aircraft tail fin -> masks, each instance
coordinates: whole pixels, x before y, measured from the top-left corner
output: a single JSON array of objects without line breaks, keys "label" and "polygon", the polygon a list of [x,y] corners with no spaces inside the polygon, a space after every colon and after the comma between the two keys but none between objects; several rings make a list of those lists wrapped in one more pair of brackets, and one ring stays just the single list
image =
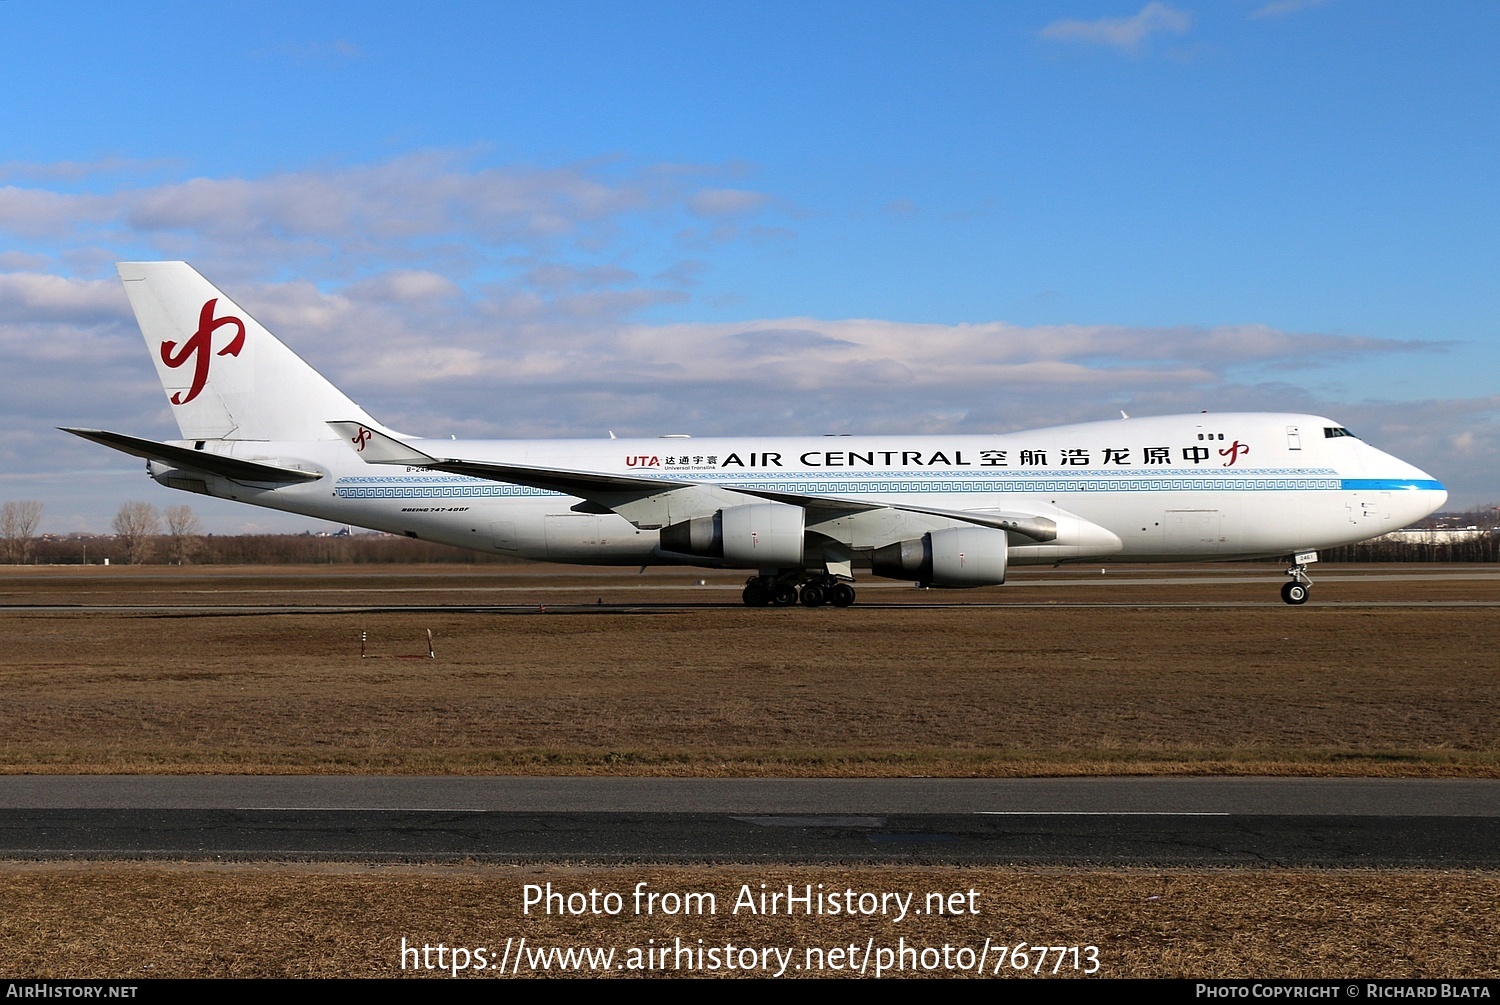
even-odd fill
[{"label": "aircraft tail fin", "polygon": [[183,437],[188,440],[211,439],[300,441],[333,439],[327,421],[353,419],[384,430],[357,405],[185,262],[117,263],[119,273]]}]

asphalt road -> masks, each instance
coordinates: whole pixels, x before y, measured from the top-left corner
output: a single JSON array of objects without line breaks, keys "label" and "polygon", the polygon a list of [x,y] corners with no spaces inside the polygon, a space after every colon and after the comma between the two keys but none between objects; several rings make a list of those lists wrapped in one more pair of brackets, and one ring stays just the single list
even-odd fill
[{"label": "asphalt road", "polygon": [[208,859],[322,859],[655,862],[913,863],[1017,865],[1500,868],[1500,780],[1191,778],[967,779],[739,779],[218,776],[0,776],[0,855],[12,858],[125,857]]},{"label": "asphalt road", "polygon": [[[284,571],[214,569],[209,577],[192,570],[181,580],[122,567],[67,570],[70,585],[139,584],[142,597],[136,602],[46,602],[53,580],[38,578],[13,580],[0,611],[39,614],[66,613],[126,614],[167,617],[406,613],[557,614],[654,614],[740,606],[741,580],[717,574],[689,587],[694,570],[678,570],[683,576],[627,578],[618,570],[495,566],[486,575],[461,567],[436,573],[397,568],[360,570],[358,584],[330,585],[317,577],[301,578]],[[1217,566],[1120,566],[1085,575],[1084,567],[1055,570],[1019,567],[998,599],[977,600],[963,591],[914,591],[912,584],[866,579],[857,584],[861,609],[1167,608],[1172,609],[1282,608],[1278,590],[1284,578],[1275,567],[1231,563]],[[1500,570],[1488,565],[1351,567],[1337,564],[1313,568],[1314,588],[1312,606],[1344,608],[1500,608],[1500,597],[1484,594],[1462,598],[1432,598],[1412,588],[1417,584],[1466,582],[1486,587],[1500,586]],[[1389,591],[1377,598],[1347,599],[1337,583],[1389,583]],[[1255,586],[1262,590],[1253,598],[1204,595],[1199,586],[1221,591],[1226,586]],[[1070,600],[1080,588],[1095,592],[1102,587],[1121,596]],[[595,590],[610,595],[609,603],[579,603],[577,597]],[[1179,596],[1138,592],[1142,588],[1180,587]],[[242,581],[274,578],[279,574],[290,582],[246,586]],[[164,592],[172,595],[172,602],[143,600]],[[440,602],[420,603],[424,594],[442,595]],[[370,602],[389,594],[395,602]],[[462,596],[472,594],[476,602],[463,603]],[[97,582],[86,577],[103,572]],[[262,595],[277,599],[258,603]]]}]

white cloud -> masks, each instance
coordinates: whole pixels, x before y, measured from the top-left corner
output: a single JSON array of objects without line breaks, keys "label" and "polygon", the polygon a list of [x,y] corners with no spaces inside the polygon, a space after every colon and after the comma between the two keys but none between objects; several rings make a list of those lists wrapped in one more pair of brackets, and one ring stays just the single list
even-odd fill
[{"label": "white cloud", "polygon": [[702,281],[700,277],[709,267],[708,263],[698,259],[687,259],[675,263],[655,275],[656,280],[666,282],[673,285],[689,287],[699,285]]},{"label": "white cloud", "polygon": [[194,179],[121,195],[129,224],[143,230],[190,230],[211,236],[284,235],[340,239],[360,234],[389,238],[413,238],[457,232],[503,243],[531,236],[559,236],[573,231],[587,222],[643,206],[651,197],[635,183],[612,185],[590,178],[576,169],[492,169],[465,171],[436,158],[410,157],[379,166],[280,174],[258,179]]},{"label": "white cloud", "polygon": [[634,272],[614,265],[580,267],[559,263],[543,263],[525,271],[523,281],[534,288],[554,291],[586,289],[617,285],[632,282],[639,278]]},{"label": "white cloud", "polygon": [[125,320],[131,316],[122,289],[117,281],[72,279],[54,275],[22,272],[18,273],[0,274],[0,315],[8,325],[37,321],[65,321],[84,324],[105,320]]},{"label": "white cloud", "polygon": [[694,193],[687,198],[687,205],[690,211],[700,216],[739,216],[759,210],[767,203],[768,197],[762,193],[738,189],[705,189]]},{"label": "white cloud", "polygon": [[[1312,399],[1304,382],[1257,383],[1254,374],[1271,364],[1306,368],[1334,355],[1403,353],[1416,347],[1391,340],[1287,332],[1260,326],[1133,328],[1114,326],[1021,326],[1002,323],[943,325],[864,319],[771,318],[738,323],[639,324],[617,321],[631,306],[588,304],[599,295],[657,296],[652,290],[598,288],[534,298],[530,312],[497,311],[492,296],[474,296],[430,273],[392,271],[328,292],[308,282],[251,285],[225,290],[382,421],[415,434],[485,436],[651,435],[662,433],[999,432],[1113,416],[1123,407],[1134,415],[1200,410],[1271,409],[1329,413],[1371,442],[1428,469],[1453,487],[1456,499],[1483,498],[1500,462],[1500,401],[1340,404]],[[0,276],[0,303],[30,310],[29,321],[0,325],[0,419],[13,432],[13,449],[0,453],[12,472],[45,480],[49,471],[109,468],[87,449],[58,446],[49,425],[97,425],[150,436],[175,434],[139,334],[111,308],[110,283]]]},{"label": "white cloud", "polygon": [[754,218],[769,209],[769,197],[746,188],[703,188],[704,176],[733,173],[735,168],[625,168],[607,163],[553,167],[475,167],[451,152],[428,152],[371,165],[291,171],[260,177],[194,178],[86,194],[12,185],[0,187],[0,232],[28,239],[149,248],[151,254],[210,262],[234,272],[260,274],[269,260],[288,268],[303,262],[355,272],[371,264],[422,267],[469,265],[502,249],[534,256],[562,249],[602,248],[627,220],[645,215],[676,217],[680,226],[704,218],[728,236],[753,232]]},{"label": "white cloud", "polygon": [[115,174],[144,174],[176,167],[176,162],[163,159],[150,160],[115,157],[104,157],[88,161],[25,162],[21,161],[0,162],[0,177],[13,182],[19,179],[75,181],[96,176]]},{"label": "white cloud", "polygon": [[346,292],[353,298],[387,302],[417,301],[449,298],[460,295],[460,288],[447,278],[434,272],[425,270],[397,270],[373,277],[350,286]]},{"label": "white cloud", "polygon": [[0,252],[0,269],[19,271],[39,272],[53,263],[44,255],[14,251]]},{"label": "white cloud", "polygon": [[[1112,415],[1120,403],[1148,402],[1148,412],[1222,407],[1225,390],[1270,364],[1307,368],[1334,356],[1384,354],[1427,347],[1389,340],[1285,332],[1261,326],[1134,328],[1111,326],[1019,326],[1002,323],[946,325],[855,319],[776,318],[739,323],[630,324],[618,320],[662,292],[647,290],[595,290],[549,298],[527,291],[472,301],[448,301],[441,315],[418,315],[413,304],[376,303],[357,296],[355,286],[333,295],[302,286],[265,288],[274,305],[265,316],[299,322],[300,331],[281,329],[299,352],[302,339],[314,344],[330,375],[380,418],[416,433],[478,427],[488,435],[561,435],[598,427],[648,433],[689,422],[697,433],[762,431],[769,413],[776,432],[871,431],[971,431],[1028,426]],[[1276,389],[1261,391],[1260,409],[1289,407]],[[381,404],[399,399],[400,416],[386,416]]]},{"label": "white cloud", "polygon": [[30,238],[60,237],[73,234],[84,225],[106,221],[112,216],[114,208],[111,199],[102,196],[59,193],[44,189],[5,186],[0,188],[0,231]]},{"label": "white cloud", "polygon": [[1256,19],[1270,17],[1279,17],[1286,16],[1323,5],[1328,0],[1274,0],[1252,12],[1249,16]]},{"label": "white cloud", "polygon": [[1040,31],[1040,37],[1051,40],[1108,46],[1130,53],[1138,52],[1145,41],[1153,34],[1164,32],[1181,35],[1194,23],[1192,15],[1153,0],[1133,16],[1092,20],[1062,19],[1049,24]]},{"label": "white cloud", "polygon": [[[300,354],[384,421],[415,434],[513,436],[691,433],[954,432],[1001,431],[1130,414],[1236,408],[1335,412],[1402,456],[1473,473],[1474,485],[1493,479],[1500,442],[1494,406],[1431,404],[1411,429],[1394,428],[1406,406],[1335,407],[1313,399],[1293,374],[1337,359],[1433,349],[1430,343],[1287,331],[1257,324],[1147,328],[1099,325],[928,324],[876,319],[762,318],[720,323],[647,324],[639,321],[652,306],[685,302],[709,265],[670,247],[653,260],[632,250],[676,231],[687,241],[778,240],[773,199],[730,183],[730,169],[602,166],[473,168],[452,155],[430,153],[368,166],[288,172],[262,178],[197,178],[78,196],[41,188],[0,188],[0,231],[55,240],[0,258],[0,319],[0,419],[10,438],[0,457],[16,478],[89,468],[130,473],[138,495],[139,468],[86,446],[58,445],[53,425],[98,425],[149,436],[174,436],[168,408],[117,280],[103,277],[113,258],[187,258]],[[66,266],[94,279],[47,274]],[[294,282],[268,282],[275,275],[305,276]]]}]

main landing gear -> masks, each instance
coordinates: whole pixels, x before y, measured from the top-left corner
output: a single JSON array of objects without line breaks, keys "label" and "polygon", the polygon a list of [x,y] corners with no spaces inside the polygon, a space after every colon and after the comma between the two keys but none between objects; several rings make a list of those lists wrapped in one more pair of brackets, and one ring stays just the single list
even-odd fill
[{"label": "main landing gear", "polygon": [[747,580],[742,596],[745,605],[755,607],[775,606],[786,607],[799,603],[810,608],[830,604],[837,607],[848,607],[854,603],[856,595],[852,586],[831,576],[819,576],[798,584],[795,577],[779,576],[755,576]]},{"label": "main landing gear", "polygon": [[1302,605],[1308,601],[1312,582],[1306,572],[1307,562],[1300,560],[1304,557],[1300,555],[1294,561],[1294,565],[1285,572],[1292,580],[1281,587],[1281,598],[1287,605]]}]

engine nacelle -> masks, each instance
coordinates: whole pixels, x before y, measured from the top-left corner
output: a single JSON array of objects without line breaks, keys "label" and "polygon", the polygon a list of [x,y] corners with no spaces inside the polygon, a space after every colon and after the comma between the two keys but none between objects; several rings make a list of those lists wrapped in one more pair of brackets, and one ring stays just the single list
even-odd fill
[{"label": "engine nacelle", "polygon": [[677,553],[702,557],[723,557],[722,510],[710,516],[697,518],[664,527],[660,530],[660,545],[663,550]]},{"label": "engine nacelle", "polygon": [[764,502],[726,508],[708,517],[697,518],[663,528],[660,532],[661,547],[666,551],[697,556],[722,558],[724,566],[744,568],[800,568],[803,564],[805,513],[802,507],[774,502]]},{"label": "engine nacelle", "polygon": [[166,487],[200,494],[213,495],[208,486],[209,475],[196,471],[186,471],[168,465],[161,461],[151,460],[147,463],[148,474],[156,481]]},{"label": "engine nacelle", "polygon": [[989,528],[974,527],[946,529],[931,532],[918,539],[903,541],[877,549],[871,554],[874,574],[891,578],[913,580],[925,586],[963,588],[1003,584],[1005,578],[1009,541],[1005,531]]}]

